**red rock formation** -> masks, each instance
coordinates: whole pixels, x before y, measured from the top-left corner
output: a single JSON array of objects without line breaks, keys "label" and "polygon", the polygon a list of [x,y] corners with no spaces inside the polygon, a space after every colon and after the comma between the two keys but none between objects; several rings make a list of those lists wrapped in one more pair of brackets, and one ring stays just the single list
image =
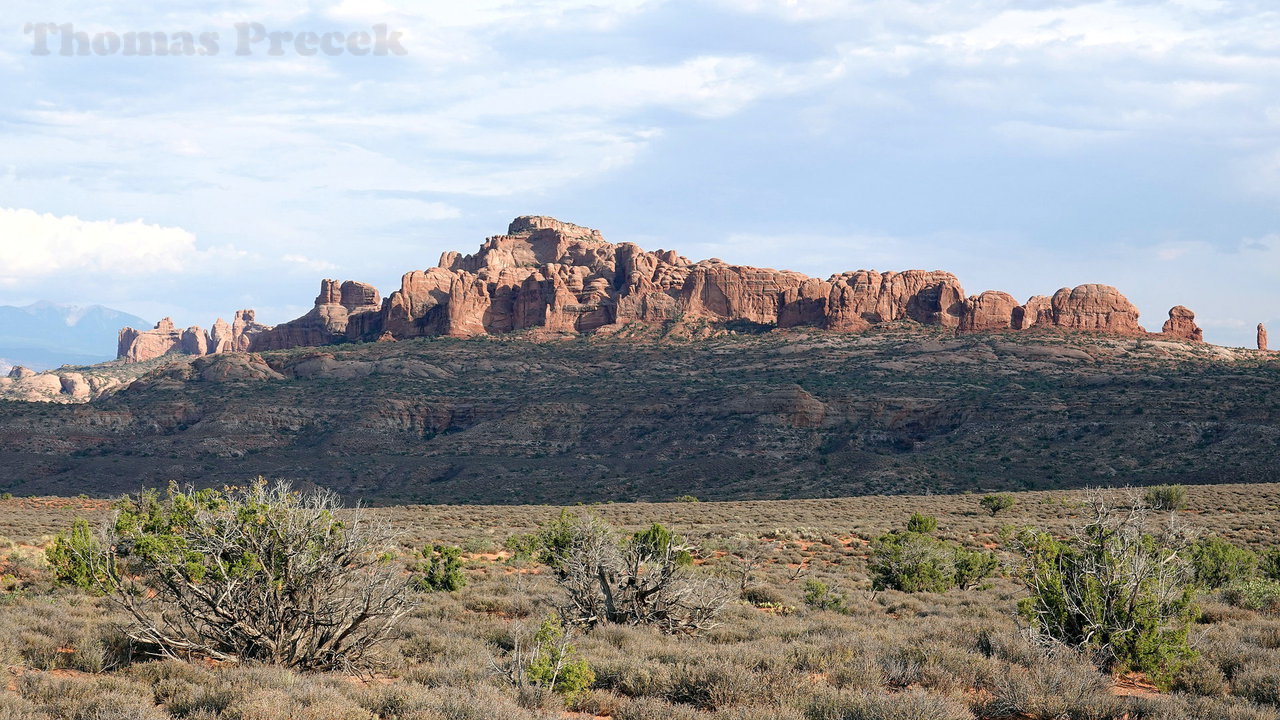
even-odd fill
[{"label": "red rock formation", "polygon": [[924,324],[953,328],[959,327],[963,309],[964,291],[952,273],[916,270],[880,273],[866,269],[834,276],[829,281],[832,287],[826,303],[827,314],[825,325],[828,329],[843,331],[861,331],[874,324],[908,318]]},{"label": "red rock formation", "polygon": [[1032,296],[1024,305],[1014,308],[1011,321],[1011,327],[1016,330],[1023,330],[1038,326],[1051,326],[1055,325],[1052,309],[1052,300],[1046,296]]},{"label": "red rock formation", "polygon": [[247,349],[253,352],[330,344],[346,338],[350,318],[357,315],[379,313],[382,308],[378,291],[368,284],[351,281],[339,284],[338,280],[324,279],[311,311],[297,319],[256,333],[249,340]]},{"label": "red rock formation", "polygon": [[1096,331],[1126,335],[1137,335],[1145,332],[1138,324],[1138,309],[1114,287],[1097,284],[1087,284],[1071,289],[1063,288],[1054,294],[1051,303],[1054,326],[1065,329]]},{"label": "red rock formation", "polygon": [[1162,333],[1173,338],[1197,342],[1203,342],[1203,331],[1196,325],[1194,312],[1184,306],[1179,305],[1169,309],[1169,319],[1163,324]]},{"label": "red rock formation", "polygon": [[234,352],[247,352],[252,343],[254,337],[271,329],[272,327],[255,322],[255,311],[251,309],[245,309],[236,312],[232,326],[232,343]]},{"label": "red rock formation", "polygon": [[232,326],[228,325],[222,318],[218,318],[215,322],[210,331],[210,338],[211,342],[210,353],[215,354],[234,352],[234,336]]},{"label": "red rock formation", "polygon": [[254,310],[241,310],[236,313],[234,323],[230,326],[220,318],[215,321],[210,333],[197,326],[190,327],[183,331],[178,331],[169,318],[163,319],[151,330],[122,329],[119,334],[117,358],[129,362],[140,362],[153,359],[171,353],[199,356],[232,352],[246,352],[253,337],[271,328],[254,322]]},{"label": "red rock formation", "polygon": [[211,342],[209,336],[203,329],[197,326],[192,326],[183,331],[180,342],[179,349],[183,354],[199,356],[210,354]]},{"label": "red rock formation", "polygon": [[[138,330],[126,327],[120,331],[118,338],[118,358],[131,362],[141,362],[160,357],[174,351],[180,351],[184,345],[184,333],[176,329],[171,319],[167,317],[159,321],[152,330]],[[194,337],[189,344],[194,345]]]},{"label": "red rock formation", "polygon": [[961,317],[960,330],[968,332],[977,332],[1009,329],[1013,327],[1015,310],[1019,307],[1015,298],[1007,293],[999,291],[986,291],[978,295],[967,298],[964,302],[964,310]]},{"label": "red rock formation", "polygon": [[[608,244],[598,231],[545,217],[531,216],[514,219],[506,234],[486,239],[476,254],[443,253],[437,267],[404,274],[400,287],[382,303],[376,288],[360,283],[325,280],[310,313],[272,329],[255,324],[251,310],[239,312],[231,329],[220,320],[203,346],[195,327],[173,341],[173,328],[144,339],[138,331],[121,332],[121,357],[140,360],[174,348],[195,354],[270,350],[351,341],[393,340],[429,336],[465,337],[521,331],[573,334],[634,325],[657,326],[677,322],[718,325],[741,322],[783,328],[807,326],[846,332],[864,331],[876,324],[907,320],[962,332],[1043,328],[1144,336],[1135,307],[1112,286],[1086,285],[1057,291],[1052,297],[1035,296],[1020,306],[1009,294],[992,290],[968,299],[958,280],[947,272],[915,270],[882,273],[867,269],[842,273],[823,280],[793,272],[733,265],[714,258],[694,263],[670,250],[645,251],[632,243]],[[1199,339],[1193,314],[1178,312],[1167,329],[1172,336]]]},{"label": "red rock formation", "polygon": [[1146,335],[1145,331],[1138,323],[1139,312],[1135,306],[1114,287],[1100,284],[1087,284],[1071,288],[1061,288],[1052,297],[1034,296],[1023,305],[1013,308],[1011,323],[1012,329],[1023,330],[1034,327],[1089,331],[1120,335]]},{"label": "red rock formation", "polygon": [[1259,323],[1257,327],[1257,346],[1259,350],[1266,351],[1268,350],[1268,341],[1267,332],[1264,324]]}]

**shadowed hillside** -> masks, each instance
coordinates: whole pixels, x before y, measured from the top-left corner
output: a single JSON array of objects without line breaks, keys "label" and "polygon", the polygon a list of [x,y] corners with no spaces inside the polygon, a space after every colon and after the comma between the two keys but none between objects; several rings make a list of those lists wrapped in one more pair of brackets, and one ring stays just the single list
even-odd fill
[{"label": "shadowed hillside", "polygon": [[941,331],[897,324],[854,337],[816,331],[685,339],[671,336],[538,342],[521,339],[433,339],[172,359],[122,391],[80,406],[7,403],[0,415],[0,489],[17,493],[110,494],[179,479],[219,484],[261,474],[317,483],[374,502],[522,503],[665,499],[686,494],[718,499],[814,497],[1168,482],[1253,482],[1277,480],[1274,450],[1280,440],[1280,365],[1273,355],[1194,344],[1056,333],[1013,333],[952,337]]}]

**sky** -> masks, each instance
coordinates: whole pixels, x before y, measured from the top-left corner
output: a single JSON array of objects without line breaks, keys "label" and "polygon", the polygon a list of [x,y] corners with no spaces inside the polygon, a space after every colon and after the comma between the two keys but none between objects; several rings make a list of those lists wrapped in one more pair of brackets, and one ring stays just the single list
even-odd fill
[{"label": "sky", "polygon": [[[105,305],[144,317],[205,326],[247,307],[271,324],[305,313],[323,277],[371,282],[388,295],[405,272],[434,266],[443,250],[471,251],[518,215],[541,214],[600,229],[608,240],[826,277],[848,269],[944,269],[956,274],[969,294],[1000,288],[1021,299],[1089,282],[1115,285],[1140,307],[1144,327],[1157,331],[1175,303],[1193,308],[1209,342],[1251,347],[1257,322],[1280,325],[1280,9],[1260,0],[467,0],[136,1],[111,9],[58,0],[8,0],[0,28],[0,305],[47,301]],[[294,43],[241,42],[241,32],[370,33],[377,24],[398,35],[385,54],[301,54]],[[127,57],[109,44],[129,32],[217,33],[217,52]],[[83,33],[87,55],[62,56],[61,31],[46,35],[48,55],[36,55],[38,27],[53,23]]]}]

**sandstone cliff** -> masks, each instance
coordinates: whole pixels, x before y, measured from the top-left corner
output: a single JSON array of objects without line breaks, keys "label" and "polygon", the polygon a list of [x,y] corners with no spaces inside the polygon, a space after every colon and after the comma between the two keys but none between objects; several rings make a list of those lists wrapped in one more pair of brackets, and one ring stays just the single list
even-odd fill
[{"label": "sandstone cliff", "polygon": [[163,318],[152,330],[140,330],[129,327],[123,328],[119,333],[117,358],[129,362],[145,362],[171,353],[198,356],[231,352],[244,352],[248,350],[253,339],[272,328],[255,322],[253,310],[242,310],[235,313],[234,322],[231,326],[218,317],[209,333],[196,325],[181,331],[177,329],[170,318]]},{"label": "sandstone cliff", "polygon": [[245,348],[253,352],[268,350],[327,345],[343,340],[346,336],[350,317],[368,313],[376,313],[382,308],[378,291],[370,285],[351,281],[340,283],[335,280],[322,280],[320,295],[315,299],[313,309],[301,318],[268,329],[255,335]]},{"label": "sandstone cliff", "polygon": [[120,331],[118,345],[118,358],[133,362],[141,362],[175,352],[190,355],[204,355],[209,353],[212,343],[208,334],[202,329],[194,326],[183,330],[177,329],[170,318],[164,318],[151,330],[138,330],[127,327]]},{"label": "sandstone cliff", "polygon": [[[1096,284],[1060,289],[1051,296],[1035,296],[1020,305],[1010,294],[992,290],[967,298],[958,278],[948,272],[916,270],[883,273],[872,270],[847,271],[822,280],[799,273],[736,265],[715,258],[696,262],[668,250],[646,251],[631,243],[607,243],[599,231],[541,216],[525,216],[512,221],[506,234],[488,238],[475,254],[444,253],[436,267],[405,273],[398,288],[383,301],[374,286],[352,281],[324,280],[311,312],[271,329],[254,323],[252,311],[238,313],[233,327],[219,320],[210,335],[196,327],[180,332],[167,319],[150,331],[122,330],[118,356],[129,361],[145,360],[174,351],[194,355],[273,350],[354,341],[394,340],[428,336],[467,337],[523,331],[544,334],[611,332],[628,327],[658,327],[678,323],[762,329],[812,327],[843,332],[859,332],[881,323],[909,320],[962,333],[1054,329],[1132,336],[1148,335],[1138,323],[1138,309],[1114,287]],[[1172,310],[1162,336],[1177,340],[1202,341],[1191,311],[1179,305]]]},{"label": "sandstone cliff", "polygon": [[1267,331],[1263,323],[1259,323],[1257,327],[1257,349],[1263,351],[1268,351],[1268,340]]}]

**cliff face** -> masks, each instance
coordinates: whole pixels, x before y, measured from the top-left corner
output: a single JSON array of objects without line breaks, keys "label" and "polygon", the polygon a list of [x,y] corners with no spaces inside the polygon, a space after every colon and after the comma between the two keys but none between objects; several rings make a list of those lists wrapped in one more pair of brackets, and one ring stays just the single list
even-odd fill
[{"label": "cliff face", "polygon": [[[764,328],[812,327],[843,332],[859,332],[878,324],[906,319],[963,333],[1051,328],[1134,336],[1147,334],[1138,323],[1138,310],[1115,287],[1093,284],[1060,289],[1050,297],[1036,295],[1021,305],[1009,294],[993,290],[968,298],[955,275],[940,271],[881,272],[862,270],[841,273],[822,280],[794,272],[734,265],[715,259],[693,262],[669,250],[646,251],[631,243],[608,244],[599,231],[536,215],[513,220],[506,234],[487,239],[475,254],[444,253],[436,267],[404,274],[399,288],[383,301],[374,287],[360,282],[325,280],[310,313],[272,329],[253,323],[252,311],[239,312],[233,328],[220,321],[210,335],[198,328],[178,331],[166,320],[151,331],[122,330],[118,356],[135,362],[176,351],[196,355],[327,345],[344,341],[394,340],[428,336],[466,337],[522,331],[546,334],[612,332],[630,326],[659,326],[674,322],[744,323]],[[1171,339],[1199,341],[1192,311],[1179,306],[1171,310],[1164,334]]]},{"label": "cliff face", "polygon": [[212,342],[209,335],[202,329],[194,326],[183,330],[177,329],[170,318],[164,318],[151,330],[138,330],[126,327],[120,331],[118,343],[118,358],[133,362],[141,362],[173,352],[191,355],[204,355],[209,353]]},{"label": "cliff face", "polygon": [[248,344],[248,350],[256,351],[327,345],[345,339],[350,318],[355,315],[378,312],[381,307],[379,292],[370,285],[349,281],[340,284],[337,280],[326,279],[322,282],[320,295],[315,299],[313,310],[300,318],[265,330],[255,335]]},{"label": "cliff face", "polygon": [[248,350],[253,338],[271,328],[254,322],[254,310],[241,310],[236,313],[232,326],[218,317],[209,333],[196,325],[184,330],[177,329],[170,318],[164,318],[150,330],[140,330],[128,327],[119,330],[117,359],[129,362],[143,362],[172,353],[197,356],[230,352],[243,352]]}]

